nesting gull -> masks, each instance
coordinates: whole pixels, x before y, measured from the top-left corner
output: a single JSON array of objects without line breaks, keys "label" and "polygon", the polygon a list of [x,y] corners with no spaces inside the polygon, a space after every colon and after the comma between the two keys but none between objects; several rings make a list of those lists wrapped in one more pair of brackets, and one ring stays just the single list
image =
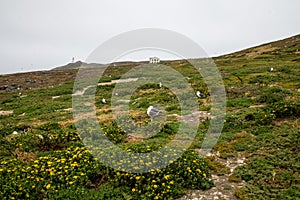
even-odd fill
[{"label": "nesting gull", "polygon": [[159,82],[159,86],[161,89],[162,85],[162,82]]},{"label": "nesting gull", "polygon": [[160,114],[160,111],[159,110],[154,108],[153,106],[149,106],[147,110],[147,114],[151,119],[152,121],[152,119]]},{"label": "nesting gull", "polygon": [[273,72],[274,70],[274,68],[272,66],[269,70],[269,72]]},{"label": "nesting gull", "polygon": [[103,98],[102,101],[103,104],[106,104],[107,103],[105,98]]},{"label": "nesting gull", "polygon": [[197,97],[201,98],[205,98],[207,96],[199,91],[197,91],[196,94]]},{"label": "nesting gull", "polygon": [[20,134],[16,131],[15,131],[11,134],[16,135]]}]

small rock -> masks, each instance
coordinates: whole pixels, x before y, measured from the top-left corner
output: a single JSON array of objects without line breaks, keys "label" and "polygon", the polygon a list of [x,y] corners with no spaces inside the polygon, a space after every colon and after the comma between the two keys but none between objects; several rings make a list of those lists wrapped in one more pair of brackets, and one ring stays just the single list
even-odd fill
[{"label": "small rock", "polygon": [[39,139],[43,140],[45,138],[43,136],[39,134],[38,137]]},{"label": "small rock", "polygon": [[65,111],[72,111],[72,108],[65,108],[67,109],[62,109]]},{"label": "small rock", "polygon": [[0,90],[6,90],[8,86],[6,85],[2,86],[0,86]]},{"label": "small rock", "polygon": [[212,174],[212,179],[214,180],[218,179],[218,176]]},{"label": "small rock", "polygon": [[240,159],[238,159],[237,162],[239,164],[243,164],[244,162],[244,160]]},{"label": "small rock", "polygon": [[60,97],[61,96],[53,96],[52,99],[56,99]]},{"label": "small rock", "polygon": [[214,154],[208,153],[206,156],[210,157],[211,156]]}]

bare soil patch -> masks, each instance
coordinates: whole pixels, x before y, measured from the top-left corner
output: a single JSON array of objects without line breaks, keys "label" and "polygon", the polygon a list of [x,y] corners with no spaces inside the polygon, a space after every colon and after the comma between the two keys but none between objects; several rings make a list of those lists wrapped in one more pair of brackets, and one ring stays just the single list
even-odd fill
[{"label": "bare soil patch", "polygon": [[13,114],[13,110],[8,110],[10,111],[0,111],[0,115],[8,115]]},{"label": "bare soil patch", "polygon": [[[234,194],[235,191],[240,188],[244,187],[247,183],[245,181],[237,182],[231,182],[230,183],[229,178],[233,173],[235,168],[237,167],[245,164],[246,160],[245,156],[241,153],[238,153],[238,156],[235,158],[231,158],[223,159],[219,157],[219,153],[218,152],[214,152],[208,155],[210,156],[214,156],[215,157],[215,161],[219,162],[230,169],[230,173],[228,174],[220,175],[216,174],[218,173],[212,172],[212,176],[211,178],[216,186],[206,191],[198,190],[192,190],[188,191],[187,195],[183,196],[178,200],[238,200],[238,199]],[[200,148],[195,150],[200,152]]]}]

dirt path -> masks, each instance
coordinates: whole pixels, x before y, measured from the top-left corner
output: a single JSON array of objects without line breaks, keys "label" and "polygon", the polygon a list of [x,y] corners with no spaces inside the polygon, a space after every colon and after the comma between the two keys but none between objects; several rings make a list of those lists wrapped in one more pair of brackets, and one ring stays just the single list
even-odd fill
[{"label": "dirt path", "polygon": [[[129,82],[136,81],[139,79],[137,78],[129,78],[127,79],[123,79],[113,80],[110,82],[98,83],[98,86],[111,85],[115,83],[125,83]],[[90,88],[95,87],[95,85],[91,85],[89,86],[88,86],[84,88],[80,91],[81,90],[78,90],[74,93],[71,95],[76,96],[82,96],[86,91],[87,90]]]},{"label": "dirt path", "polygon": [[1,111],[0,109],[0,115],[8,115],[13,114],[13,111],[12,110],[6,111]]},{"label": "dirt path", "polygon": [[136,81],[139,79],[137,78],[130,78],[126,79],[123,79],[113,80],[110,82],[105,82],[97,84],[100,86],[106,85],[110,85],[116,83],[126,83],[134,81]]},{"label": "dirt path", "polygon": [[[192,190],[188,191],[187,195],[186,195],[178,200],[239,200],[237,199],[239,198],[235,197],[234,192],[238,189],[245,186],[246,184],[244,181],[236,183],[237,182],[229,182],[228,178],[233,173],[235,168],[244,164],[245,164],[245,158],[242,154],[238,154],[237,158],[232,158],[224,159],[220,158],[218,152],[213,153],[208,156],[213,156],[217,159],[215,161],[222,163],[224,165],[230,169],[230,173],[228,174],[222,175],[220,176],[213,172],[212,173],[212,179],[215,185],[216,186],[206,191],[198,190]],[[201,151],[198,149],[196,149],[196,151]]]},{"label": "dirt path", "polygon": [[[198,122],[200,122],[200,123],[206,120],[206,119],[210,119],[211,118],[211,114],[210,111],[194,111],[192,114],[184,115],[181,116],[177,114],[173,114],[169,116],[174,116],[179,120],[180,120],[185,123],[192,125],[198,124]],[[200,119],[200,121],[197,122],[197,119]]]}]

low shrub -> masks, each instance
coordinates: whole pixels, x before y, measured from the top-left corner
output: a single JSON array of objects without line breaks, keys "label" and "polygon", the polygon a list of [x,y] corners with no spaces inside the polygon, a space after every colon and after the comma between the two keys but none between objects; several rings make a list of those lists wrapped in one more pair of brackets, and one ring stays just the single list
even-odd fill
[{"label": "low shrub", "polygon": [[64,190],[56,191],[58,192],[53,191],[49,192],[48,197],[49,200],[55,200],[59,199],[64,200],[79,200],[77,199],[94,200],[108,199],[121,200],[125,199],[129,200],[132,199],[131,195],[127,193],[131,190],[130,189],[126,187],[122,187],[116,188],[112,186],[107,184],[103,184],[99,189],[89,189],[82,187],[72,187]]},{"label": "low shrub", "polygon": [[[162,169],[154,169],[150,172],[142,174],[128,173],[116,170],[101,164],[91,154],[86,148],[81,145],[71,142],[69,147],[64,149],[41,152],[37,155],[29,154],[34,156],[27,160],[21,159],[17,156],[4,157],[0,157],[0,180],[2,184],[0,186],[0,198],[30,199],[31,198],[39,199],[50,198],[63,198],[69,195],[76,195],[76,197],[87,194],[88,198],[95,199],[104,197],[107,199],[125,199],[124,194],[128,194],[126,197],[134,199],[158,199],[175,198],[180,196],[184,193],[184,189],[207,189],[213,186],[213,182],[208,179],[210,177],[209,168],[206,161],[198,156],[197,152],[190,150],[186,151],[179,159]],[[141,151],[146,153],[154,150],[152,147],[138,144],[132,144],[126,151]],[[40,129],[47,130],[47,126],[52,128],[60,131],[60,127],[54,124],[40,127]],[[17,142],[20,152],[25,149],[22,149],[25,144],[19,145],[23,140]],[[105,183],[109,185],[106,187],[99,187]],[[113,151],[111,156],[114,156]]]},{"label": "low shrub", "polygon": [[117,143],[123,142],[126,137],[126,132],[119,127],[116,123],[117,122],[113,122],[111,125],[107,125],[102,127],[102,131],[103,131],[105,136],[109,138],[112,142]]},{"label": "low shrub", "polygon": [[266,103],[268,104],[278,102],[284,100],[284,98],[290,94],[289,92],[277,87],[273,87],[266,89],[261,92],[261,95],[255,100],[259,103]]},{"label": "low shrub", "polygon": [[0,180],[2,184],[0,186],[0,198],[2,199],[6,198],[15,199],[43,199],[46,195],[48,191],[56,191],[63,190],[74,185],[84,185],[91,184],[90,178],[94,171],[99,171],[101,169],[99,165],[85,148],[71,147],[61,151],[59,150],[39,157],[29,163],[25,163],[16,158],[0,158]]},{"label": "low shrub", "polygon": [[208,166],[205,160],[199,157],[196,151],[188,150],[177,160],[168,166],[162,169],[154,169],[151,172],[142,174],[133,174],[124,172],[116,171],[111,175],[112,184],[117,187],[121,187],[128,186],[131,190],[131,194],[134,199],[166,199],[178,197],[184,193],[184,189],[208,189],[213,186],[213,182],[208,179],[210,175]]},{"label": "low shrub", "polygon": [[291,101],[286,100],[278,102],[277,102],[266,107],[265,111],[271,112],[275,114],[276,118],[293,117],[300,117],[300,102],[298,101]]},{"label": "low shrub", "polygon": [[267,85],[281,80],[282,78],[282,76],[278,75],[274,76],[276,75],[258,75],[254,77],[248,82],[251,84],[259,83],[260,84],[265,84]]}]

